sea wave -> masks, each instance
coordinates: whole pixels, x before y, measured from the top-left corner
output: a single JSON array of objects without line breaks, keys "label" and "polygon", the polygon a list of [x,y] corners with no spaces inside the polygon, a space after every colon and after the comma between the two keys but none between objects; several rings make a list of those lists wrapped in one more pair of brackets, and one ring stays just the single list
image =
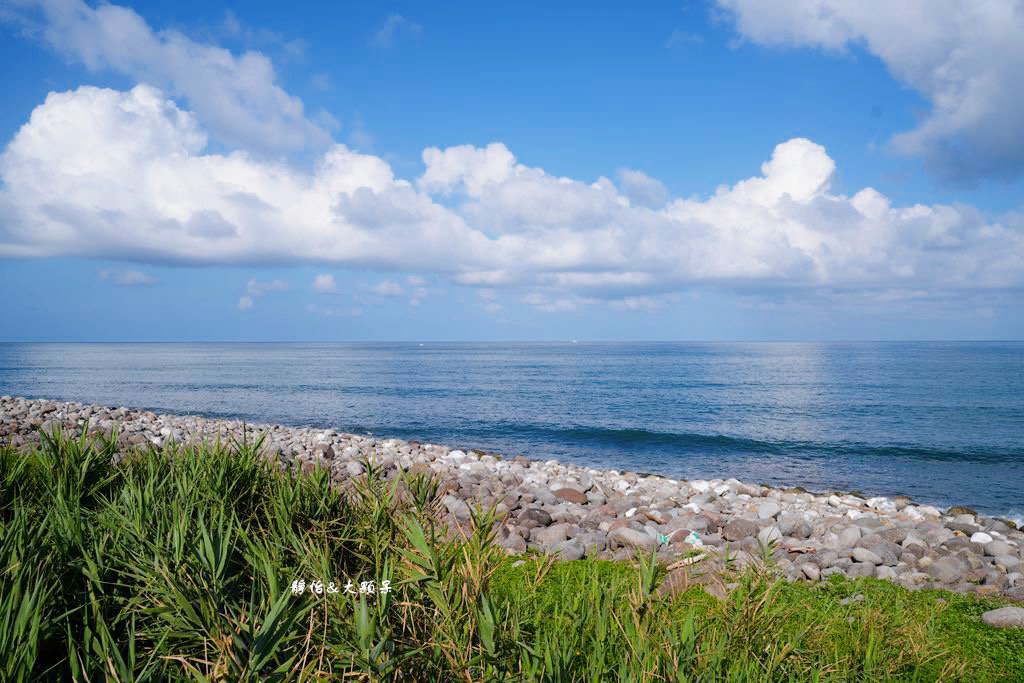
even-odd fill
[{"label": "sea wave", "polygon": [[668,449],[684,453],[692,452],[743,455],[776,455],[803,458],[844,458],[853,457],[991,463],[1019,463],[1023,454],[1018,450],[979,445],[975,446],[943,449],[909,444],[887,445],[882,446],[854,441],[831,442],[794,440],[765,440],[719,434],[659,431],[635,428],[620,428],[578,425],[556,426],[525,423],[504,422],[499,424],[489,423],[473,430],[481,438],[505,438],[513,436],[550,443],[595,446],[622,450],[655,449],[663,452]]}]

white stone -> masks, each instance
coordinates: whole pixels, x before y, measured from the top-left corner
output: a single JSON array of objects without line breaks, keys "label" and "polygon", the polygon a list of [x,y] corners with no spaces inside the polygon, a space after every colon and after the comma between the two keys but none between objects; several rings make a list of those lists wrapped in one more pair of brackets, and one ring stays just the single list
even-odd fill
[{"label": "white stone", "polygon": [[781,506],[773,500],[768,500],[757,506],[757,514],[760,519],[769,519],[773,518],[781,512]]},{"label": "white stone", "polygon": [[708,492],[712,488],[709,482],[701,480],[694,480],[689,482],[689,486],[700,493],[704,493]]},{"label": "white stone", "polygon": [[913,520],[917,521],[921,521],[925,519],[925,515],[915,506],[908,505],[901,511],[906,515]]}]

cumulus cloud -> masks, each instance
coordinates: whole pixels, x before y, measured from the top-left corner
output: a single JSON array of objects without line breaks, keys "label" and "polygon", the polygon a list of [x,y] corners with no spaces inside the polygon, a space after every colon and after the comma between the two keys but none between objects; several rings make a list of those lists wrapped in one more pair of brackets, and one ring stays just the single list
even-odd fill
[{"label": "cumulus cloud", "polygon": [[323,294],[332,294],[337,293],[338,290],[335,278],[332,274],[317,274],[311,286],[312,291]]},{"label": "cumulus cloud", "polygon": [[[1015,213],[993,220],[969,205],[896,205],[871,187],[847,195],[832,190],[836,164],[821,146],[800,137],[780,143],[756,175],[721,187],[706,198],[669,199],[656,179],[620,172],[617,185],[605,177],[592,182],[556,176],[522,163],[501,143],[425,150],[423,175],[410,180],[398,179],[385,160],[335,144],[309,167],[255,158],[243,152],[211,153],[197,118],[148,85],[125,92],[88,87],[48,95],[0,156],[0,257],[80,256],[154,263],[264,265],[317,264],[374,269],[421,278],[426,272],[477,288],[515,287],[531,294],[523,301],[542,310],[565,311],[602,300],[633,309],[649,307],[656,297],[696,286],[798,290],[828,288],[837,291],[915,291],[1008,289],[1024,286],[1024,217]],[[244,292],[250,299],[288,284],[255,283]],[[377,285],[377,295],[405,295],[402,285],[389,280]],[[420,299],[418,280],[407,280],[413,298]]]},{"label": "cumulus cloud", "polygon": [[250,51],[237,55],[221,47],[199,43],[175,30],[155,30],[134,10],[105,3],[93,8],[81,0],[24,0],[13,5],[10,13],[61,55],[94,71],[109,70],[157,87],[185,99],[211,132],[220,140],[251,149],[269,151],[321,148],[330,142],[324,126],[307,118],[302,101],[280,87],[272,61],[262,54]]},{"label": "cumulus cloud", "polygon": [[370,41],[371,45],[380,48],[388,48],[393,47],[398,36],[402,34],[418,38],[422,32],[422,27],[417,23],[397,13],[392,13],[387,18],[381,28],[374,33]]},{"label": "cumulus cloud", "polygon": [[743,37],[760,44],[782,46],[809,46],[837,52],[860,46],[883,61],[894,77],[930,100],[931,110],[916,129],[899,134],[891,142],[899,152],[923,155],[930,168],[944,178],[973,180],[982,177],[1013,177],[1024,173],[1024,90],[1017,86],[1024,64],[1024,6],[1017,0],[906,0],[902,2],[830,0],[789,0],[767,3],[756,0],[717,0]]},{"label": "cumulus cloud", "polygon": [[261,282],[251,277],[246,286],[246,294],[240,297],[237,306],[239,310],[246,311],[253,308],[256,299],[264,296],[270,293],[288,291],[289,287],[288,283],[282,280],[277,279],[265,282]]},{"label": "cumulus cloud", "polygon": [[633,204],[650,208],[658,208],[663,206],[668,196],[667,190],[661,182],[638,170],[624,168],[619,170],[618,174],[619,186],[624,194]]},{"label": "cumulus cloud", "polygon": [[104,269],[99,271],[99,278],[105,281],[108,281],[117,286],[145,286],[152,285],[157,283],[157,279],[147,275],[138,270],[114,270]]},{"label": "cumulus cloud", "polygon": [[[486,241],[456,216],[394,176],[388,164],[378,157],[355,153],[340,144],[329,149],[310,170],[276,161],[262,161],[240,151],[227,154],[204,153],[207,137],[192,113],[183,111],[158,90],[140,84],[127,93],[91,87],[49,95],[0,156],[0,210],[7,220],[0,221],[0,255],[103,255],[166,263],[325,263],[371,266],[400,264],[402,271],[423,260],[434,265],[447,255],[461,262],[469,253],[486,248]],[[59,179],[46,176],[59,169]]]}]

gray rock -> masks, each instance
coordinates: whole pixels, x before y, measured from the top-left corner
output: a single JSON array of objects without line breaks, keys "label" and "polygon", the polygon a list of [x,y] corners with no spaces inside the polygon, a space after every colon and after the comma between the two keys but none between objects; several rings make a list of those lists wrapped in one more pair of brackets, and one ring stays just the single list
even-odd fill
[{"label": "gray rock", "polygon": [[997,628],[1024,628],[1024,608],[1012,606],[1008,606],[986,612],[982,616],[982,620],[986,625]]},{"label": "gray rock", "polygon": [[363,474],[364,470],[363,465],[355,461],[351,461],[346,464],[346,469],[349,474],[354,477],[359,476]]},{"label": "gray rock", "polygon": [[599,531],[582,534],[574,539],[581,543],[584,547],[586,552],[591,554],[595,554],[606,549],[608,545],[607,533]]},{"label": "gray rock", "polygon": [[891,566],[895,566],[898,562],[899,555],[897,551],[901,550],[898,545],[883,542],[866,548],[882,559],[879,564]]},{"label": "gray rock", "polygon": [[517,532],[510,532],[506,538],[502,539],[498,544],[512,554],[518,554],[526,551],[527,547],[526,541]]},{"label": "gray rock", "polygon": [[568,523],[557,523],[544,528],[538,528],[531,531],[530,537],[531,541],[546,546],[553,546],[566,540],[569,528]]},{"label": "gray rock", "polygon": [[897,578],[897,574],[896,570],[891,567],[885,566],[878,566],[876,569],[876,578],[880,579],[891,580]]},{"label": "gray rock", "polygon": [[576,540],[565,540],[555,545],[552,550],[552,554],[557,556],[563,560],[581,560],[585,555],[585,549],[583,544]]},{"label": "gray rock", "polygon": [[772,519],[780,513],[782,509],[778,503],[772,500],[765,501],[757,506],[757,514],[760,519]]},{"label": "gray rock", "polygon": [[327,460],[332,460],[335,454],[332,446],[328,443],[318,443],[313,449],[313,453]]},{"label": "gray rock", "polygon": [[609,541],[614,541],[628,548],[638,548],[646,550],[650,550],[654,549],[658,546],[658,542],[650,535],[644,532],[635,530],[628,527],[619,527],[608,534]]},{"label": "gray rock", "polygon": [[552,491],[545,487],[538,487],[532,492],[536,501],[546,505],[552,506],[557,504],[559,500]]},{"label": "gray rock", "polygon": [[996,557],[1001,556],[1016,555],[1015,549],[1008,543],[1004,541],[996,539],[989,542],[984,545],[984,554],[987,556]]},{"label": "gray rock", "polygon": [[855,561],[862,563],[868,563],[872,565],[879,565],[883,564],[882,559],[879,555],[863,547],[858,547],[853,549],[853,553],[852,556]]},{"label": "gray rock", "polygon": [[470,509],[465,501],[452,497],[445,497],[452,499],[445,504],[451,514],[458,520],[463,521],[469,520],[471,516]]},{"label": "gray rock", "polygon": [[994,563],[999,566],[1009,571],[1015,570],[1018,566],[1022,564],[1020,559],[1015,556],[1009,555],[1002,555],[994,558]]},{"label": "gray rock", "polygon": [[722,531],[722,535],[726,540],[735,542],[745,538],[755,536],[760,529],[759,525],[751,520],[741,519],[734,519],[726,524]]},{"label": "gray rock", "polygon": [[552,523],[551,515],[541,508],[533,507],[527,507],[520,513],[518,518],[520,522],[526,526],[539,527],[546,527]]},{"label": "gray rock", "polygon": [[761,529],[758,533],[757,537],[761,544],[766,546],[772,543],[777,543],[781,541],[783,537],[780,530],[777,526],[769,526]]},{"label": "gray rock", "polygon": [[818,566],[810,562],[805,562],[798,566],[806,578],[811,581],[818,581],[821,576],[821,571]]},{"label": "gray rock", "polygon": [[958,558],[954,556],[948,556],[937,559],[925,568],[925,572],[930,575],[933,579],[942,583],[952,583],[960,578],[966,569],[965,564]]},{"label": "gray rock", "polygon": [[862,535],[860,527],[854,526],[850,526],[843,529],[839,534],[839,541],[840,547],[844,547],[851,548],[855,546],[860,539]]},{"label": "gray rock", "polygon": [[861,577],[870,577],[874,576],[876,572],[876,568],[875,564],[868,562],[854,562],[846,571],[847,575],[854,578]]}]

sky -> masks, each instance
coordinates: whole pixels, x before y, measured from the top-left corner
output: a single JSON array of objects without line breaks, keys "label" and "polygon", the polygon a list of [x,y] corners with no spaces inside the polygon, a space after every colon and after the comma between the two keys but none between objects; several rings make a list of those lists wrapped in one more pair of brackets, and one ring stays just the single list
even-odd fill
[{"label": "sky", "polygon": [[1024,339],[1024,153],[1024,2],[1011,0],[810,0],[613,3],[246,3],[240,7],[209,2],[100,4],[75,0],[0,0],[0,341],[639,340]]}]

